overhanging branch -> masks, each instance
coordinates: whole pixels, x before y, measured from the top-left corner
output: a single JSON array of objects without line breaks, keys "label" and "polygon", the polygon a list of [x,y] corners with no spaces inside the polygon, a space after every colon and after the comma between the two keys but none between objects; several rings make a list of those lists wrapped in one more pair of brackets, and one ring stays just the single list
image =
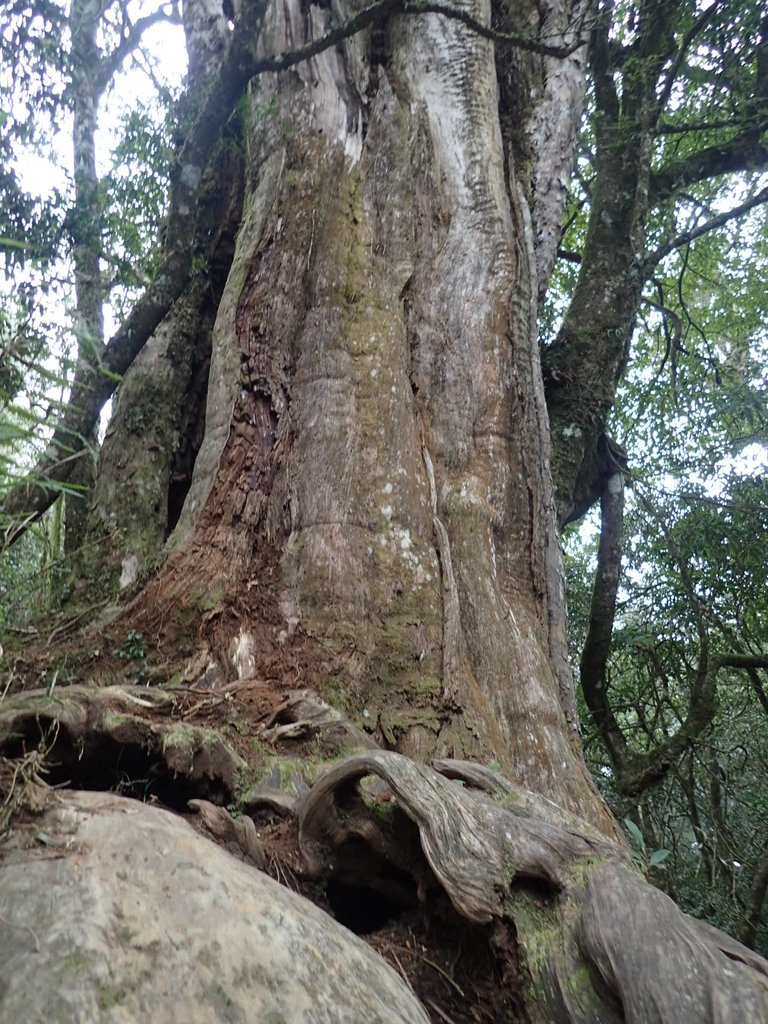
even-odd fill
[{"label": "overhanging branch", "polygon": [[761,142],[760,131],[767,123],[764,115],[758,124],[734,136],[729,142],[707,147],[686,157],[661,167],[650,176],[650,205],[657,205],[667,199],[680,190],[702,181],[730,173],[761,170],[768,167],[768,147]]},{"label": "overhanging branch", "polygon": [[128,31],[113,50],[103,58],[97,73],[97,87],[100,93],[105,89],[127,56],[131,53],[140,45],[143,35],[154,25],[163,22],[179,24],[180,18],[172,11],[168,12],[162,7],[155,11],[138,19],[135,23],[130,24]]},{"label": "overhanging branch", "polygon": [[580,36],[567,45],[552,45],[522,34],[500,32],[485,25],[464,11],[449,5],[428,0],[405,0],[402,6],[402,12],[408,14],[422,14],[429,13],[441,15],[460,22],[482,37],[498,43],[503,43],[524,51],[557,58],[566,58],[586,44],[587,40]]}]

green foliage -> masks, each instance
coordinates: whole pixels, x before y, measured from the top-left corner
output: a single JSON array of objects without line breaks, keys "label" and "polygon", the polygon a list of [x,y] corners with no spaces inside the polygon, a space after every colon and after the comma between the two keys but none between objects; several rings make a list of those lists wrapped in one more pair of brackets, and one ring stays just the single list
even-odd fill
[{"label": "green foliage", "polygon": [[[613,710],[632,749],[647,752],[681,728],[704,656],[700,633],[705,631],[710,655],[720,652],[761,653],[768,647],[768,594],[764,582],[768,559],[768,453],[766,449],[765,294],[757,275],[764,269],[761,234],[755,233],[755,252],[742,245],[743,272],[737,286],[736,263],[723,239],[706,238],[691,247],[689,263],[698,272],[684,275],[675,289],[677,309],[688,308],[692,320],[679,347],[673,373],[659,318],[649,317],[636,337],[634,362],[616,405],[612,429],[627,449],[637,489],[628,493],[622,582],[606,682]],[[711,729],[698,739],[661,785],[635,802],[613,792],[611,764],[585,713],[587,754],[594,773],[617,815],[631,814],[641,824],[629,829],[637,856],[648,868],[660,866],[659,851],[670,851],[657,878],[687,910],[739,936],[743,931],[751,878],[762,860],[768,835],[768,708],[763,672],[726,669],[718,675],[718,709]],[[567,538],[572,644],[576,662],[586,633],[599,525],[598,516]],[[704,290],[703,279],[715,280],[722,264],[727,285]],[[758,949],[768,950],[768,929],[757,934]]]},{"label": "green foliage", "polygon": [[162,226],[166,208],[172,152],[170,115],[144,104],[140,103],[121,112],[117,130],[117,143],[112,149],[110,170],[103,177],[101,183],[103,218],[102,235],[106,251],[112,254],[113,283],[132,290],[147,283],[155,272],[160,251]]},{"label": "green foliage", "polygon": [[147,648],[146,641],[141,631],[133,629],[128,631],[123,641],[113,652],[116,657],[126,662],[133,683],[140,683],[147,674]]},{"label": "green foliage", "polygon": [[630,818],[624,817],[623,822],[629,836],[632,849],[632,858],[635,863],[646,872],[654,868],[659,868],[670,855],[670,851],[666,849],[659,849],[648,852],[643,834],[636,824]]},{"label": "green foliage", "polygon": [[[6,276],[0,283],[0,491],[5,492],[26,479],[50,439],[52,428],[67,399],[76,359],[98,362],[102,342],[99,329],[85,326],[82,311],[102,301],[106,322],[119,320],[155,272],[161,241],[160,224],[167,199],[176,97],[147,51],[140,56],[143,81],[152,83],[144,98],[121,98],[115,83],[130,67],[143,40],[138,34],[129,46],[126,33],[130,24],[122,5],[93,6],[98,44],[88,76],[99,83],[94,100],[113,144],[110,160],[95,147],[104,169],[96,203],[76,204],[73,169],[69,166],[76,66],[72,51],[75,27],[69,23],[73,9],[63,2],[27,3],[0,0],[0,237],[0,264]],[[90,280],[96,295],[81,303],[75,292],[73,251],[86,240],[101,269],[100,280]],[[32,546],[45,565],[58,565],[59,554],[50,562],[46,526]],[[79,497],[81,491],[30,476],[29,482]],[[63,570],[55,587],[44,586],[47,601],[63,588]],[[6,566],[14,595],[25,584]],[[90,438],[72,437],[72,450],[90,445]],[[11,524],[0,520],[0,538]]]},{"label": "green foliage", "polygon": [[[623,580],[606,683],[614,712],[632,750],[642,754],[681,729],[706,651],[764,651],[768,642],[768,482],[754,469],[766,466],[768,246],[764,208],[717,230],[679,245],[652,268],[633,350],[633,364],[618,397],[611,429],[627,450],[637,490],[628,501]],[[173,123],[176,97],[164,86],[150,99],[112,108],[114,143],[98,186],[97,216],[86,224],[74,208],[72,170],[41,195],[26,185],[19,158],[61,163],[54,144],[56,129],[69,130],[73,73],[67,3],[0,1],[0,251],[12,287],[0,305],[0,490],[21,478],[50,436],[50,422],[68,393],[74,348],[92,357],[83,328],[61,314],[73,308],[72,245],[89,230],[100,246],[104,301],[118,319],[157,269],[173,148],[184,131]],[[697,739],[658,787],[631,801],[614,792],[611,762],[584,711],[586,752],[597,779],[628,831],[638,864],[657,875],[686,908],[737,933],[744,917],[750,879],[768,840],[768,709],[763,676],[728,669],[719,677],[719,707],[709,731]],[[760,130],[765,122],[757,53],[764,5],[732,1],[710,5],[708,18],[685,55],[649,153],[656,196],[643,242],[646,255],[679,235],[694,235],[701,225],[763,187],[761,174],[703,175],[680,192],[662,187],[669,166],[728,144],[740,133]],[[66,588],[60,504],[0,562],[0,629],[25,623]],[[541,325],[542,339],[555,335],[578,276],[595,185],[596,101],[591,95],[561,243],[566,258],[558,262]],[[595,520],[567,539],[574,661],[586,635],[597,535]],[[612,8],[611,44],[624,51],[614,73],[622,98],[643,74],[641,11],[654,9],[619,0]],[[701,3],[683,0],[659,71],[659,91],[674,55],[703,11]],[[141,632],[132,629],[112,652],[137,681],[147,674],[147,643]],[[123,5],[104,5],[99,26],[102,55],[113,52],[124,36]]]},{"label": "green foliage", "polygon": [[56,608],[62,597],[69,591],[70,573],[63,555],[63,505],[58,501],[39,522],[34,524],[14,546],[4,552],[0,562],[0,633],[10,629],[25,631],[40,616]]},{"label": "green foliage", "polygon": [[142,660],[146,658],[146,644],[142,633],[137,630],[129,630],[121,645],[113,651],[115,656],[127,661]]},{"label": "green foliage", "polygon": [[0,95],[0,252],[8,269],[24,263],[31,257],[48,262],[55,253],[60,235],[62,216],[62,194],[55,189],[42,197],[24,185],[17,161],[20,150],[39,155],[49,149],[64,104],[68,71],[66,48],[59,44],[65,16],[63,5],[48,2],[36,3],[33,8],[16,0],[3,0],[0,5]]},{"label": "green foliage", "polygon": [[[651,268],[633,342],[631,365],[617,396],[609,431],[627,450],[635,488],[627,494],[622,580],[605,683],[612,710],[632,752],[647,753],[680,730],[707,658],[719,653],[759,654],[768,651],[768,594],[764,583],[768,557],[768,353],[768,292],[768,228],[765,205],[696,238],[700,227],[764,189],[767,174],[747,169],[737,176],[704,174],[678,191],[664,184],[668,169],[765,129],[764,65],[756,57],[762,44],[764,5],[727,3],[711,5],[687,51],[653,142],[651,183],[662,199],[653,203],[642,249],[648,255],[676,237],[679,244]],[[749,910],[749,887],[768,843],[768,703],[765,672],[724,669],[718,675],[718,703],[710,730],[697,738],[659,786],[631,800],[615,792],[613,766],[584,706],[585,746],[591,769],[614,811],[625,820],[637,861],[660,871],[653,877],[690,911],[740,936]],[[595,184],[596,103],[591,99],[561,245],[566,258],[558,261],[543,325],[543,338],[555,335],[578,273]],[[572,656],[576,667],[587,631],[599,531],[599,513],[566,536]],[[612,39],[618,48],[638,46],[639,6],[617,4]],[[675,48],[703,13],[699,4],[678,4]],[[618,91],[632,88],[632,69],[622,64],[614,75]],[[768,948],[768,929],[763,925],[755,940],[764,953]]]}]

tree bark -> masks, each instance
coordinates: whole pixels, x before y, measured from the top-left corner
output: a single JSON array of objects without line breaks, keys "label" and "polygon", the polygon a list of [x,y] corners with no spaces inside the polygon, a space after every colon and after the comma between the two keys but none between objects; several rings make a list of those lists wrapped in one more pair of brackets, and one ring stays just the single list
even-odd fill
[{"label": "tree bark", "polygon": [[[93,0],[81,0],[72,4],[69,22],[72,38],[73,162],[75,201],[72,219],[73,258],[76,308],[75,334],[77,341],[77,362],[93,366],[101,357],[104,345],[104,324],[103,305],[105,293],[100,262],[102,252],[101,229],[101,202],[96,161],[96,135],[98,124],[98,107],[105,84],[94,70],[100,67],[101,59],[97,38],[102,4]],[[66,502],[65,551],[73,557],[83,543],[87,527],[87,512],[95,477],[95,454],[98,450],[96,432],[92,429],[86,436],[73,439],[72,449],[80,452],[69,482],[79,493],[68,496]]]},{"label": "tree bark", "polygon": [[[531,212],[499,129],[499,95],[491,44],[457,22],[432,15],[393,19],[284,74],[264,76],[250,98],[248,185],[237,250],[215,327],[205,435],[184,509],[171,542],[176,551],[149,598],[176,591],[169,579],[220,578],[240,587],[255,563],[276,567],[282,643],[297,632],[355,649],[345,684],[355,711],[373,713],[397,750],[414,755],[472,755],[500,761],[520,781],[612,831],[612,823],[582,764],[571,675],[566,662],[562,572],[549,477],[547,421],[535,335],[536,274]],[[329,12],[290,5],[267,11],[261,46],[272,53],[305,43],[328,30]],[[242,645],[253,630],[241,623],[231,641]],[[465,8],[478,19],[489,15],[478,2]]]}]

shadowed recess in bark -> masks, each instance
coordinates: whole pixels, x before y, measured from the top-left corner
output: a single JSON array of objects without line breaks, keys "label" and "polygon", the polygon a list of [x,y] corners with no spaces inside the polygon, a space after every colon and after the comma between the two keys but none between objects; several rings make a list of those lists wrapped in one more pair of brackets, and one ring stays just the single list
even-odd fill
[{"label": "shadowed recess in bark", "polygon": [[108,790],[143,800],[159,800],[173,809],[183,810],[192,797],[202,797],[223,805],[231,801],[245,763],[218,732],[180,721],[163,722],[155,719],[156,714],[170,712],[174,704],[173,695],[144,688],[105,687],[101,689],[73,686],[50,695],[43,691],[31,691],[5,702],[0,710],[0,750],[6,758],[22,758],[42,746],[45,750],[46,780],[48,784],[95,790]]}]

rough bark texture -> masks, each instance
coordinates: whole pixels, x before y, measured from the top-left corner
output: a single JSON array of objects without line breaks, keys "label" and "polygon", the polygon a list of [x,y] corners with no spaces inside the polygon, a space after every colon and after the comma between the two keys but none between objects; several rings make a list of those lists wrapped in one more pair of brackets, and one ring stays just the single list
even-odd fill
[{"label": "rough bark texture", "polygon": [[[510,915],[516,925],[518,941],[535,996],[530,1005],[531,1020],[581,1024],[614,1024],[654,1021],[658,1024],[759,1021],[768,1020],[768,962],[715,929],[685,916],[670,899],[647,884],[630,866],[628,854],[574,819],[566,817],[492,773],[478,774],[475,766],[436,762],[437,770],[505,796],[502,807],[448,781],[433,770],[388,753],[358,755],[326,774],[304,801],[299,820],[300,838],[310,866],[326,866],[349,834],[362,834],[353,810],[336,817],[334,800],[351,780],[372,773],[385,780],[400,805],[419,828],[421,846],[429,866],[461,914],[481,922]],[[536,899],[524,883],[532,879],[545,883]]]},{"label": "rough bark texture", "polygon": [[[176,522],[189,484],[192,467],[204,433],[204,404],[209,363],[212,324],[231,261],[242,204],[242,168],[238,122],[235,116],[201,183],[196,212],[198,245],[197,262],[205,265],[205,273],[193,273],[187,288],[138,354],[119,387],[110,426],[102,448],[96,488],[82,527],[70,539],[70,546],[89,542],[82,557],[84,576],[126,587],[156,562],[166,538]],[[184,25],[189,59],[188,90],[178,115],[181,123],[195,115],[196,94],[207,87],[221,65],[229,31],[220,4],[209,0],[197,0],[184,4]]]},{"label": "rough bark texture", "polygon": [[[582,767],[572,686],[565,660],[561,569],[547,465],[547,423],[535,337],[535,249],[529,208],[504,153],[498,118],[499,98],[491,44],[454,21],[430,16],[394,19],[280,76],[263,76],[251,97],[250,182],[235,261],[215,326],[205,441],[176,534],[172,570],[178,579],[202,558],[208,573],[238,580],[253,558],[273,549],[278,557],[283,637],[300,631],[355,647],[346,685],[353,709],[376,714],[407,692],[409,708],[389,726],[397,748],[409,753],[479,754],[501,760],[522,782],[612,827]],[[326,31],[329,12],[286,5],[268,9],[261,46],[274,53]],[[465,8],[481,20],[490,12],[479,2]]]}]

